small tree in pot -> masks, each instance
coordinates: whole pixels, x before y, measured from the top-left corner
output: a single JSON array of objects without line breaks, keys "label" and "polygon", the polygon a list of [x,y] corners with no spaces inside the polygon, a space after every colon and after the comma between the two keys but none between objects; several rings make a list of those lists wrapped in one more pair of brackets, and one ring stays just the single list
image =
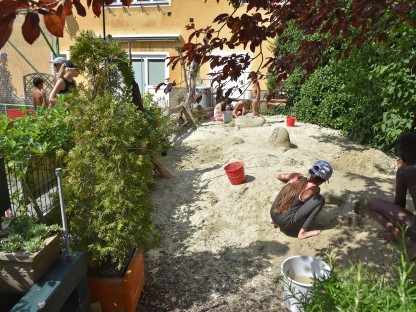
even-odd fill
[{"label": "small tree in pot", "polygon": [[95,267],[103,263],[113,263],[121,268],[129,251],[132,247],[144,248],[155,235],[152,227],[151,216],[152,205],[148,195],[148,186],[152,179],[152,165],[150,157],[145,149],[147,141],[146,132],[147,122],[134,105],[110,94],[95,94],[89,91],[82,90],[75,93],[70,115],[66,118],[73,128],[74,147],[70,150],[67,160],[64,188],[72,243],[75,249],[85,251],[88,255],[90,267]]},{"label": "small tree in pot", "polygon": [[[158,236],[152,226],[151,214],[152,206],[148,192],[148,187],[152,180],[153,165],[152,159],[167,147],[159,142],[166,142],[169,132],[162,130],[163,124],[153,109],[147,109],[135,103],[137,92],[131,92],[134,87],[133,72],[128,62],[128,57],[115,42],[105,42],[89,33],[84,33],[77,38],[77,42],[71,50],[72,59],[88,80],[87,86],[80,85],[64,99],[69,105],[70,112],[66,120],[73,130],[73,148],[69,151],[66,161],[63,184],[72,248],[86,252],[91,274],[106,271],[114,272],[125,266],[126,258],[132,248],[136,247],[141,251],[157,242]],[[90,292],[92,300],[105,300],[96,298],[90,281]],[[145,96],[145,103],[153,100]],[[134,289],[136,297],[141,295]],[[123,297],[134,297],[130,294]]]}]

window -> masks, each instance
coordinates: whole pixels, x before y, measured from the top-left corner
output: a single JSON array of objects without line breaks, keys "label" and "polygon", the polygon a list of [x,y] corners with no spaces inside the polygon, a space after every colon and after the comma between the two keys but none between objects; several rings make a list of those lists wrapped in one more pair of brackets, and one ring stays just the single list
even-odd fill
[{"label": "window", "polygon": [[[171,4],[171,0],[132,0],[131,6],[168,6]],[[123,6],[122,1],[120,0],[114,0],[110,7],[119,7]]]},{"label": "window", "polygon": [[169,102],[169,96],[164,93],[162,88],[156,93],[156,88],[160,83],[165,82],[168,77],[169,73],[169,69],[167,66],[167,61],[168,53],[153,54],[149,53],[150,54],[132,54],[132,65],[135,75],[135,79],[139,86],[141,93],[144,94],[148,92],[154,95],[155,100],[157,101],[160,106],[167,106]]}]

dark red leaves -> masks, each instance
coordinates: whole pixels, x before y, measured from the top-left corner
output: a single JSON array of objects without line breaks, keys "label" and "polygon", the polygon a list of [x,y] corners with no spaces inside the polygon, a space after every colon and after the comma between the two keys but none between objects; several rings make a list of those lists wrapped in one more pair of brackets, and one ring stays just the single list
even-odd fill
[{"label": "dark red leaves", "polygon": [[229,16],[229,14],[224,13],[219,15],[213,20],[213,23],[222,23],[226,21],[226,20]]},{"label": "dark red leaves", "polygon": [[377,39],[381,42],[386,42],[388,41],[388,37],[387,33],[383,32],[379,34],[378,33]]},{"label": "dark red leaves", "polygon": [[104,0],[92,0],[92,10],[95,16],[100,17],[101,13],[102,1]]},{"label": "dark red leaves", "polygon": [[162,83],[164,82],[160,83],[156,86],[155,91],[156,92],[158,92],[159,91],[161,87],[166,86],[166,83]]},{"label": "dark red leaves", "polygon": [[175,84],[176,83],[168,83],[165,88],[164,91],[165,94],[167,94],[172,91],[173,87]]},{"label": "dark red leaves", "polygon": [[[123,7],[124,6],[129,7],[131,5],[132,1],[133,0],[122,0]],[[112,0],[111,1],[112,3]]]},{"label": "dark red leaves", "polygon": [[195,25],[196,24],[192,23],[185,26],[185,28],[186,30],[190,30],[195,29]]},{"label": "dark red leaves", "polygon": [[[60,14],[62,14],[62,10],[63,9],[59,10],[59,6],[55,14],[50,14],[52,13],[46,14],[44,16],[44,21],[45,25],[49,32],[55,36],[59,37],[63,37],[64,22],[63,22]],[[63,6],[61,5],[60,5],[61,8]]]},{"label": "dark red leaves", "polygon": [[[219,92],[231,92],[226,86],[226,81],[238,79],[243,73],[249,71],[252,58],[263,57],[260,47],[265,48],[265,43],[278,37],[283,43],[285,34],[283,30],[288,29],[289,23],[294,23],[308,35],[322,34],[319,40],[310,40],[301,43],[298,51],[282,56],[286,51],[275,50],[275,56],[265,59],[261,66],[278,81],[286,79],[296,66],[301,66],[305,73],[310,74],[321,64],[327,62],[330,54],[325,52],[337,53],[336,59],[348,58],[353,50],[376,39],[382,42],[386,42],[390,39],[384,31],[392,25],[396,26],[403,22],[414,23],[416,18],[412,14],[416,8],[415,1],[411,0],[392,1],[370,0],[351,0],[346,6],[345,1],[335,0],[318,1],[314,0],[269,1],[259,0],[250,0],[245,9],[243,5],[233,14],[221,13],[215,18],[209,29],[212,36],[208,36],[208,28],[195,29],[194,25],[186,27],[191,31],[188,42],[181,47],[182,61],[188,65],[194,61],[209,62],[211,70],[217,70],[212,76],[212,82],[218,85]],[[212,52],[221,50],[226,47],[240,51],[248,48],[251,52],[251,57],[246,58],[235,54],[227,57],[214,57]],[[170,62],[174,65],[179,62],[179,58],[173,58]],[[231,3],[239,4],[239,0],[230,0]]]},{"label": "dark red leaves", "polygon": [[73,0],[73,4],[75,7],[78,15],[83,16],[81,17],[85,17],[86,15],[86,11],[85,7],[81,4],[80,0]]},{"label": "dark red leaves", "polygon": [[4,1],[0,1],[0,50],[5,44],[11,35],[13,28],[13,23],[19,9],[23,9],[28,7],[27,1],[21,0],[12,1],[8,1],[2,0]]},{"label": "dark red leaves", "polygon": [[0,32],[1,36],[0,37],[0,49],[3,47],[9,38],[12,32],[13,27],[13,23],[16,16],[16,14],[12,13],[7,16],[3,17],[2,18],[0,21]]},{"label": "dark red leaves", "polygon": [[31,12],[33,13],[29,13],[25,16],[25,20],[22,26],[22,33],[25,40],[30,44],[32,44],[40,35],[40,28],[39,23],[40,21],[39,16],[37,13]]}]

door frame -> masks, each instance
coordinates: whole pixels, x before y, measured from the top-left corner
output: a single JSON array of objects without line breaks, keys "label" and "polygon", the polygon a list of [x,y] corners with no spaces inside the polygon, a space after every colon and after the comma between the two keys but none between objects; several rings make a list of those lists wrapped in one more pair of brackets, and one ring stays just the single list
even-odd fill
[{"label": "door frame", "polygon": [[159,83],[166,82],[167,77],[169,79],[169,67],[167,66],[168,62],[169,52],[132,52],[131,55],[132,64],[136,60],[140,59],[145,60],[142,64],[144,66],[144,70],[142,70],[142,85],[139,85],[140,90],[143,95],[148,92],[154,96],[154,100],[158,103],[159,106],[164,107],[169,107],[169,94],[165,94],[164,91],[165,87],[161,87],[156,93],[155,90],[158,85],[148,85],[148,60],[153,58],[156,59],[164,59],[165,63],[165,67],[164,80]]}]

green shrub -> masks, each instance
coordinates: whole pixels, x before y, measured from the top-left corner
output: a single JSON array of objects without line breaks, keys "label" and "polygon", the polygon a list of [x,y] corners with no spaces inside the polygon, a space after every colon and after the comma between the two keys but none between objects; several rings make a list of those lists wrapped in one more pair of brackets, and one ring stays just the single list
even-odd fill
[{"label": "green shrub", "polygon": [[[294,114],[300,120],[338,129],[357,143],[366,144],[384,150],[391,151],[397,139],[403,132],[416,132],[416,78],[414,71],[416,64],[416,48],[414,44],[416,37],[416,29],[406,24],[399,24],[395,27],[387,30],[389,37],[388,42],[371,42],[357,50],[351,51],[349,58],[335,61],[335,56],[340,47],[345,47],[349,44],[348,39],[327,50],[322,56],[320,67],[312,74],[304,75],[296,61],[296,55],[302,40],[326,39],[319,34],[305,35],[292,23],[271,47],[276,56],[283,57],[294,52],[293,71],[284,82],[278,85],[272,75],[268,76],[268,88],[272,91],[284,91],[294,104]],[[379,20],[381,28],[383,22]],[[306,83],[302,81],[307,78]]]},{"label": "green shrub", "polygon": [[146,120],[147,126],[142,130],[146,132],[146,136],[148,139],[147,145],[146,147],[152,155],[156,156],[160,155],[165,152],[170,148],[170,143],[169,138],[172,134],[174,130],[174,124],[172,119],[167,115],[163,115],[161,109],[159,108],[157,103],[154,99],[152,94],[146,93],[143,98],[143,103],[144,109],[142,113],[143,118]]},{"label": "green shrub", "polygon": [[[67,115],[67,108],[63,106],[57,106],[47,110],[40,111],[35,115],[28,114],[23,117],[11,120],[4,115],[0,115],[0,148],[1,154],[5,156],[9,170],[20,179],[26,172],[30,159],[36,155],[43,155],[53,153],[59,149],[68,148],[68,144],[70,144],[71,130],[64,120]],[[18,164],[20,166],[13,166]]]},{"label": "green shrub", "polygon": [[416,311],[415,263],[409,264],[402,255],[400,264],[394,267],[395,272],[386,272],[394,274],[398,278],[394,279],[383,277],[373,269],[364,267],[361,263],[353,264],[348,268],[333,265],[333,269],[330,278],[324,281],[316,281],[313,288],[313,297],[312,302],[304,305],[305,312],[311,311],[315,312],[320,311],[324,312],[329,311],[358,311],[362,312],[383,311]]},{"label": "green shrub", "polygon": [[39,224],[35,218],[27,215],[20,215],[16,217],[8,216],[2,218],[0,233],[0,251],[10,253],[18,252],[33,253],[40,250],[46,238],[60,231],[58,225],[52,225],[48,226],[44,224]]},{"label": "green shrub", "polygon": [[64,192],[73,249],[87,252],[90,267],[94,267],[104,262],[114,263],[121,267],[129,250],[134,247],[144,249],[150,246],[157,236],[153,229],[151,218],[152,205],[148,192],[148,186],[152,179],[152,164],[148,146],[153,146],[153,137],[149,136],[149,123],[142,113],[133,105],[122,98],[108,93],[97,95],[90,91],[81,89],[73,95],[74,99],[71,103],[70,113],[66,120],[73,129],[74,146],[69,152],[64,173]]}]

